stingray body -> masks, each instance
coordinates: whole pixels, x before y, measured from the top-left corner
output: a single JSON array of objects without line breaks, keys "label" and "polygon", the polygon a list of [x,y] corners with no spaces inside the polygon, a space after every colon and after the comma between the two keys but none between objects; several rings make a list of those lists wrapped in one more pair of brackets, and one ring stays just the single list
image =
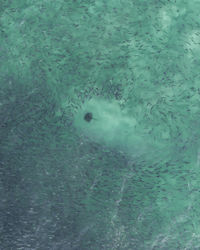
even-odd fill
[{"label": "stingray body", "polygon": [[88,137],[90,140],[103,145],[123,152],[130,157],[134,159],[139,158],[145,157],[145,160],[149,161],[151,159],[155,158],[159,155],[163,154],[164,151],[162,143],[157,142],[147,134],[145,134],[143,129],[139,125],[134,117],[129,115],[126,111],[121,109],[117,101],[110,101],[97,97],[85,101],[85,102],[75,115],[74,120],[74,124],[78,132]]}]

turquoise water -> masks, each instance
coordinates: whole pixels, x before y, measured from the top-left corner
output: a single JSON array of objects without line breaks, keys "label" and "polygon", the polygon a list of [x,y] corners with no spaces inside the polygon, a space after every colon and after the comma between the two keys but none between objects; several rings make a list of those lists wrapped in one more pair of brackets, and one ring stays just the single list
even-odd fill
[{"label": "turquoise water", "polygon": [[[165,130],[159,130],[161,136],[153,137],[150,131],[151,127],[147,127],[148,124],[142,124],[138,117],[134,118],[134,108],[130,108],[131,113],[125,109],[121,109],[119,103],[115,100],[105,100],[98,97],[94,97],[91,99],[87,100],[82,104],[80,109],[74,114],[74,123],[75,127],[80,134],[88,138],[92,141],[104,146],[109,149],[113,149],[126,155],[129,160],[137,161],[137,165],[141,161],[145,161],[149,165],[156,163],[165,157],[170,157],[172,149],[174,147],[173,143],[169,139],[169,131],[167,135]],[[92,114],[92,118],[90,120],[84,119],[85,114]]]},{"label": "turquoise water", "polygon": [[183,249],[187,250],[200,249],[200,172],[199,129],[200,123],[199,58],[200,52],[199,41],[199,13],[200,3],[194,0],[188,1],[133,1],[97,1],[32,0],[28,1],[5,1],[0,4],[0,198],[0,249],[7,250],[11,249],[118,250],[168,250]]}]

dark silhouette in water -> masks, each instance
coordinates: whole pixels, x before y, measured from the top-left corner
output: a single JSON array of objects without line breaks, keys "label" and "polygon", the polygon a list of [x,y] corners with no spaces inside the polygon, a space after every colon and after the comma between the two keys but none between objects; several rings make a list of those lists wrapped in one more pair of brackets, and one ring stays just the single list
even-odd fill
[{"label": "dark silhouette in water", "polygon": [[85,121],[90,122],[91,121],[93,117],[92,113],[89,112],[85,114],[84,119]]}]

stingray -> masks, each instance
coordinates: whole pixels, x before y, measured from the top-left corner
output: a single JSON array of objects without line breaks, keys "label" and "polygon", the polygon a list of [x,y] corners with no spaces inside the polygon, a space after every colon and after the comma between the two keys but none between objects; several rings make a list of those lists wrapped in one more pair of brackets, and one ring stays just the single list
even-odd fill
[{"label": "stingray", "polygon": [[147,133],[134,117],[134,113],[132,116],[128,110],[121,109],[119,103],[115,100],[108,100],[97,97],[91,98],[93,99],[86,100],[74,116],[74,123],[75,127],[80,134],[85,136],[91,140],[102,145],[122,152],[132,159],[138,159],[147,161],[151,162],[153,161],[157,162],[161,158],[166,157],[166,155],[170,150],[170,145],[166,146],[163,142],[156,141],[154,137]]}]

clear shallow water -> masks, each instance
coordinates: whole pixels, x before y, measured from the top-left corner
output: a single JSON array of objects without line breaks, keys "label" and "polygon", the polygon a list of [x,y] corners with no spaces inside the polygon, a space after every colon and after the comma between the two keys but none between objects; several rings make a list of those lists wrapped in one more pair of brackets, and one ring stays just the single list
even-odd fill
[{"label": "clear shallow water", "polygon": [[[94,96],[92,99],[86,100],[78,111],[74,114],[74,125],[78,133],[88,138],[92,141],[108,147],[109,149],[113,149],[126,155],[129,159],[135,161],[139,164],[139,161],[145,161],[149,165],[157,163],[157,161],[170,156],[171,151],[173,147],[173,143],[168,136],[168,138],[162,138],[165,131],[161,131],[161,139],[159,136],[153,137],[143,124],[139,123],[139,119],[134,118],[134,109],[131,115],[131,110],[122,109],[116,100],[108,100]],[[84,118],[87,114],[91,114],[89,120]]]},{"label": "clear shallow water", "polygon": [[[100,2],[88,1],[84,3],[59,1],[32,1],[28,3],[22,2],[4,3],[0,10],[1,31],[0,46],[0,166],[0,249],[93,249],[134,249],[138,250],[161,249],[200,249],[199,194],[200,181],[199,170],[199,65],[199,26],[198,22],[199,6],[197,1],[184,2],[128,1],[124,3],[117,1]],[[84,120],[85,112],[92,112],[93,118],[90,122]]]}]

